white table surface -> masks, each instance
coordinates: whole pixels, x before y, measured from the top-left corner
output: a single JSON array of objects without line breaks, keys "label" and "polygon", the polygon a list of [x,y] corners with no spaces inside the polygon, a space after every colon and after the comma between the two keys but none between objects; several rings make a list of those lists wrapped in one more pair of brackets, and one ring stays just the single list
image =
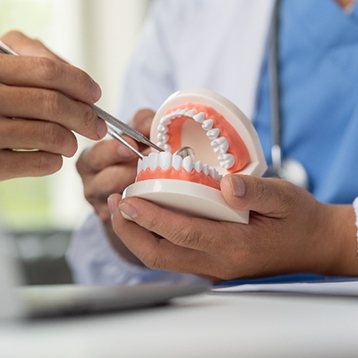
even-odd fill
[{"label": "white table surface", "polygon": [[178,299],[170,306],[98,315],[46,320],[17,324],[1,323],[0,328],[0,357],[177,357],[349,357],[358,357],[358,299],[317,297],[276,294],[231,294],[211,295],[205,294],[194,297]]}]

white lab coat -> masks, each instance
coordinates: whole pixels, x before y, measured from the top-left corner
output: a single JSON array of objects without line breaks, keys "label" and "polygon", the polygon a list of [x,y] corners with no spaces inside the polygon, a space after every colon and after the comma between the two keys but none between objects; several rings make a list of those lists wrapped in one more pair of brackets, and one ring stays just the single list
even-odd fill
[{"label": "white lab coat", "polygon": [[[254,116],[257,87],[269,28],[274,0],[158,0],[153,6],[138,46],[129,67],[123,88],[122,104],[120,112],[121,118],[129,119],[137,109],[147,107],[155,109],[173,92],[179,89],[206,88],[219,92],[238,105],[250,119]],[[134,284],[151,281],[166,280],[174,281],[183,280],[197,280],[194,276],[147,270],[127,263],[114,252],[107,240],[98,218],[93,214],[75,235],[68,253],[68,260],[73,270],[75,281],[85,284],[103,283],[122,284]]]}]

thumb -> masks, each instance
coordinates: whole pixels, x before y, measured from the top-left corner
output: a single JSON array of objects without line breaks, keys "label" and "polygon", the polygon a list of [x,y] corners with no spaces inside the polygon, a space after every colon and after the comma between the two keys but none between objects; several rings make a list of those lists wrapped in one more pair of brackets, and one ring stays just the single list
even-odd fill
[{"label": "thumb", "polygon": [[132,127],[137,130],[144,134],[145,136],[149,137],[150,133],[151,125],[155,112],[149,109],[140,109],[134,116],[131,122]]},{"label": "thumb", "polygon": [[242,210],[251,210],[266,215],[277,216],[288,210],[295,196],[296,192],[295,186],[285,181],[277,179],[254,177],[256,176],[240,175],[226,175],[221,182],[221,189],[223,197],[228,204],[235,209]]}]

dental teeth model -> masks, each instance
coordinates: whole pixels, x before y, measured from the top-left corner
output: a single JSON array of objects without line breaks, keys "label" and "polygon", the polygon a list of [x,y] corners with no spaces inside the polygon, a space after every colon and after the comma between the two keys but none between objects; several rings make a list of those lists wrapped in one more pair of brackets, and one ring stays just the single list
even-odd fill
[{"label": "dental teeth model", "polygon": [[137,169],[137,181],[165,178],[172,179],[184,180],[209,186],[219,190],[220,188],[220,181],[222,177],[215,168],[202,164],[200,160],[195,162],[193,160],[190,156],[183,158],[178,155],[173,155],[168,152],[163,152],[159,153],[153,152],[148,157],[144,157],[144,159],[139,159]]},{"label": "dental teeth model", "polygon": [[[174,94],[165,101],[153,119],[150,138],[166,152],[153,152],[138,161],[136,182],[124,190],[123,196],[135,196],[150,200],[162,206],[195,216],[218,220],[244,223],[248,223],[249,213],[235,210],[227,205],[220,192],[220,181],[223,176],[230,173],[261,176],[267,168],[260,143],[253,125],[236,106],[218,94],[205,90],[181,91]],[[189,156],[183,158],[172,153],[185,145],[194,149],[195,159]]]}]

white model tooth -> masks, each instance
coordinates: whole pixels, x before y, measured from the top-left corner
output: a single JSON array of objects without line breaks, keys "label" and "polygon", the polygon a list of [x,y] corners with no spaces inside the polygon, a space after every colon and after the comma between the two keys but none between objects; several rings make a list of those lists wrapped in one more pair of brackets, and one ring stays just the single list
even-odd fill
[{"label": "white model tooth", "polygon": [[166,125],[170,124],[171,120],[171,115],[169,114],[170,115],[166,115],[160,119],[159,123],[164,126],[168,126]]},{"label": "white model tooth", "polygon": [[233,155],[231,154],[222,154],[218,156],[218,157],[221,167],[228,169],[232,167],[235,163],[235,159]]},{"label": "white model tooth", "polygon": [[220,161],[225,161],[231,159],[229,158],[234,158],[232,154],[228,153],[226,153],[218,155],[219,162]]},{"label": "white model tooth", "polygon": [[193,167],[193,162],[191,157],[189,156],[188,156],[183,159],[182,165],[185,170],[190,173],[192,171]]},{"label": "white model tooth", "polygon": [[171,116],[171,118],[175,118],[176,117],[181,116],[188,110],[186,109],[178,109],[176,110],[170,114]]},{"label": "white model tooth", "polygon": [[165,143],[168,141],[169,137],[167,134],[162,133],[158,133],[157,136],[157,138],[160,142]]},{"label": "white model tooth", "polygon": [[202,124],[202,128],[207,131],[211,129],[212,129],[213,125],[213,120],[211,119],[206,119],[208,120],[204,120]]},{"label": "white model tooth", "polygon": [[157,168],[158,164],[158,154],[157,152],[153,152],[149,154],[148,158],[149,168],[153,171]]},{"label": "white model tooth", "polygon": [[203,165],[202,170],[205,175],[209,175],[209,169],[208,165],[204,164],[206,165]]},{"label": "white model tooth", "polygon": [[192,117],[196,114],[196,111],[192,109],[190,110],[189,110],[185,112],[185,116]]},{"label": "white model tooth", "polygon": [[138,174],[141,170],[142,172],[142,161],[143,163],[142,159],[139,159],[137,165],[137,172]]},{"label": "white model tooth", "polygon": [[179,170],[181,168],[183,159],[182,157],[178,155],[174,155],[172,158],[172,166],[177,170]]},{"label": "white model tooth", "polygon": [[229,145],[228,140],[224,137],[220,137],[211,141],[211,146],[213,147],[214,151],[214,152],[222,154],[226,153],[229,147]]},{"label": "white model tooth", "polygon": [[217,173],[215,168],[211,167],[209,167],[209,174],[213,179],[217,179],[216,178]]},{"label": "white model tooth", "polygon": [[220,133],[220,129],[218,128],[213,128],[209,130],[206,133],[207,136],[212,140],[216,139],[219,135]]},{"label": "white model tooth", "polygon": [[142,166],[142,170],[146,170],[148,168],[149,164],[148,158],[149,157],[145,156],[143,158]]},{"label": "white model tooth", "polygon": [[168,130],[167,126],[160,124],[157,129],[158,133],[166,134],[168,131]]},{"label": "white model tooth", "polygon": [[169,152],[160,152],[159,154],[159,158],[158,163],[159,161],[159,166],[164,170],[168,170],[171,165],[172,158],[172,154]]},{"label": "white model tooth", "polygon": [[202,170],[202,164],[200,160],[196,162],[195,161],[194,167],[197,173],[200,173]]},{"label": "white model tooth", "polygon": [[183,114],[183,110],[178,109],[176,110],[172,113],[172,118],[174,118],[182,115]]},{"label": "white model tooth", "polygon": [[171,146],[167,144],[165,144],[161,147],[164,151],[168,152],[171,152]]},{"label": "white model tooth", "polygon": [[193,119],[197,122],[201,124],[201,122],[202,124],[205,118],[205,113],[203,112],[201,112],[193,116]]}]

